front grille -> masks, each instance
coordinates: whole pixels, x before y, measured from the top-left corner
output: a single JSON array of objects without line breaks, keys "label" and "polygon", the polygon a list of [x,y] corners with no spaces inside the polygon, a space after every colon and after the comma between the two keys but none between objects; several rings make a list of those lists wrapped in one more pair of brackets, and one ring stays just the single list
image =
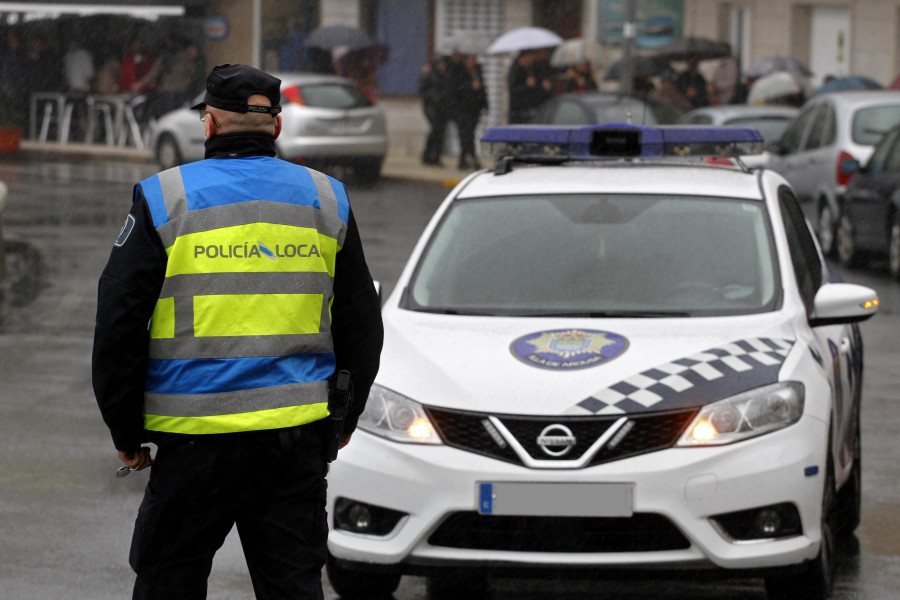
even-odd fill
[{"label": "front grille", "polygon": [[[573,461],[578,459],[622,416],[560,417],[536,417],[495,415],[532,459],[546,461]],[[692,408],[673,411],[628,416],[628,422],[594,455],[586,466],[596,465],[671,447],[694,417],[698,409]],[[491,415],[487,414],[426,407],[428,415],[445,444],[466,451],[521,465],[522,461],[507,441],[497,442],[497,431],[492,435],[485,423]],[[570,451],[559,457],[545,453],[536,442],[543,429],[551,425],[563,425],[571,430],[576,441]]]},{"label": "front grille", "polygon": [[623,518],[553,517],[534,517],[481,515],[476,512],[457,512],[451,514],[428,539],[430,545],[466,549],[531,552],[601,553],[646,552],[686,549],[691,544],[670,520],[659,514],[639,513]]}]

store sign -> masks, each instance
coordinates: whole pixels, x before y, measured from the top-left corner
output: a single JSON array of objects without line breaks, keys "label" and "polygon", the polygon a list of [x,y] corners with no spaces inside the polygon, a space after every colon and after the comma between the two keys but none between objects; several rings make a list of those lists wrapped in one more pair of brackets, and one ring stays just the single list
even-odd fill
[{"label": "store sign", "polygon": [[229,24],[226,17],[219,15],[214,15],[205,19],[203,27],[205,36],[209,39],[214,40],[221,40],[227,37],[229,30]]}]

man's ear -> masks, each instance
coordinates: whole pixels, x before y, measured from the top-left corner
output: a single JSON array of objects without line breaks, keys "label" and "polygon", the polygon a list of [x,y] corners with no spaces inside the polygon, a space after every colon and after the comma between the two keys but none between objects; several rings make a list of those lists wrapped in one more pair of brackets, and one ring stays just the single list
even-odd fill
[{"label": "man's ear", "polygon": [[211,116],[207,116],[204,120],[205,128],[205,135],[206,139],[209,139],[217,133],[218,129],[215,120]]},{"label": "man's ear", "polygon": [[276,115],[276,128],[274,134],[274,138],[272,139],[276,139],[279,137],[282,127],[282,119],[281,115]]}]

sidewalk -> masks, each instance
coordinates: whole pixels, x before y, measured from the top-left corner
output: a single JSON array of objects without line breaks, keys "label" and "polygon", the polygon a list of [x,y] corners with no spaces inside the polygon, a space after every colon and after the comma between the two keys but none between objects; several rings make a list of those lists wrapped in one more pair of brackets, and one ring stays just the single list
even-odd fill
[{"label": "sidewalk", "polygon": [[[51,157],[75,157],[111,160],[126,160],[153,164],[152,152],[147,149],[138,149],[130,147],[113,147],[97,144],[87,144],[71,143],[64,145],[56,143],[41,143],[24,139],[17,154],[36,159]],[[417,157],[388,155],[383,166],[382,175],[386,178],[437,184],[451,189],[472,171],[463,171],[451,166],[438,167],[422,165]],[[455,165],[456,157],[444,156],[444,164]]]}]

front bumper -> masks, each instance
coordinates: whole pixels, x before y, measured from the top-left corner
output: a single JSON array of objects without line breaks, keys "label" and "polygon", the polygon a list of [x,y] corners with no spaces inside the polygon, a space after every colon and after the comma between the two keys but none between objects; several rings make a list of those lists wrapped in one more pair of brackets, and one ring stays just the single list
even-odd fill
[{"label": "front bumper", "polygon": [[[329,551],[339,560],[413,573],[433,568],[474,567],[491,569],[536,566],[574,569],[631,568],[669,570],[699,569],[760,570],[796,565],[815,557],[819,549],[822,487],[825,476],[826,424],[808,416],[789,428],[737,444],[705,448],[674,448],[579,470],[534,470],[445,447],[398,444],[360,431],[334,464],[329,477]],[[601,482],[634,484],[633,513],[661,515],[670,521],[690,543],[683,549],[630,552],[532,552],[454,548],[429,544],[428,539],[452,513],[478,511],[478,482]],[[710,521],[710,516],[780,503],[794,503],[800,515],[803,534],[785,539],[736,543],[725,538]],[[379,536],[357,534],[334,528],[335,499],[346,498],[406,513],[390,534]],[[816,475],[807,475],[808,467],[819,467]]]}]

